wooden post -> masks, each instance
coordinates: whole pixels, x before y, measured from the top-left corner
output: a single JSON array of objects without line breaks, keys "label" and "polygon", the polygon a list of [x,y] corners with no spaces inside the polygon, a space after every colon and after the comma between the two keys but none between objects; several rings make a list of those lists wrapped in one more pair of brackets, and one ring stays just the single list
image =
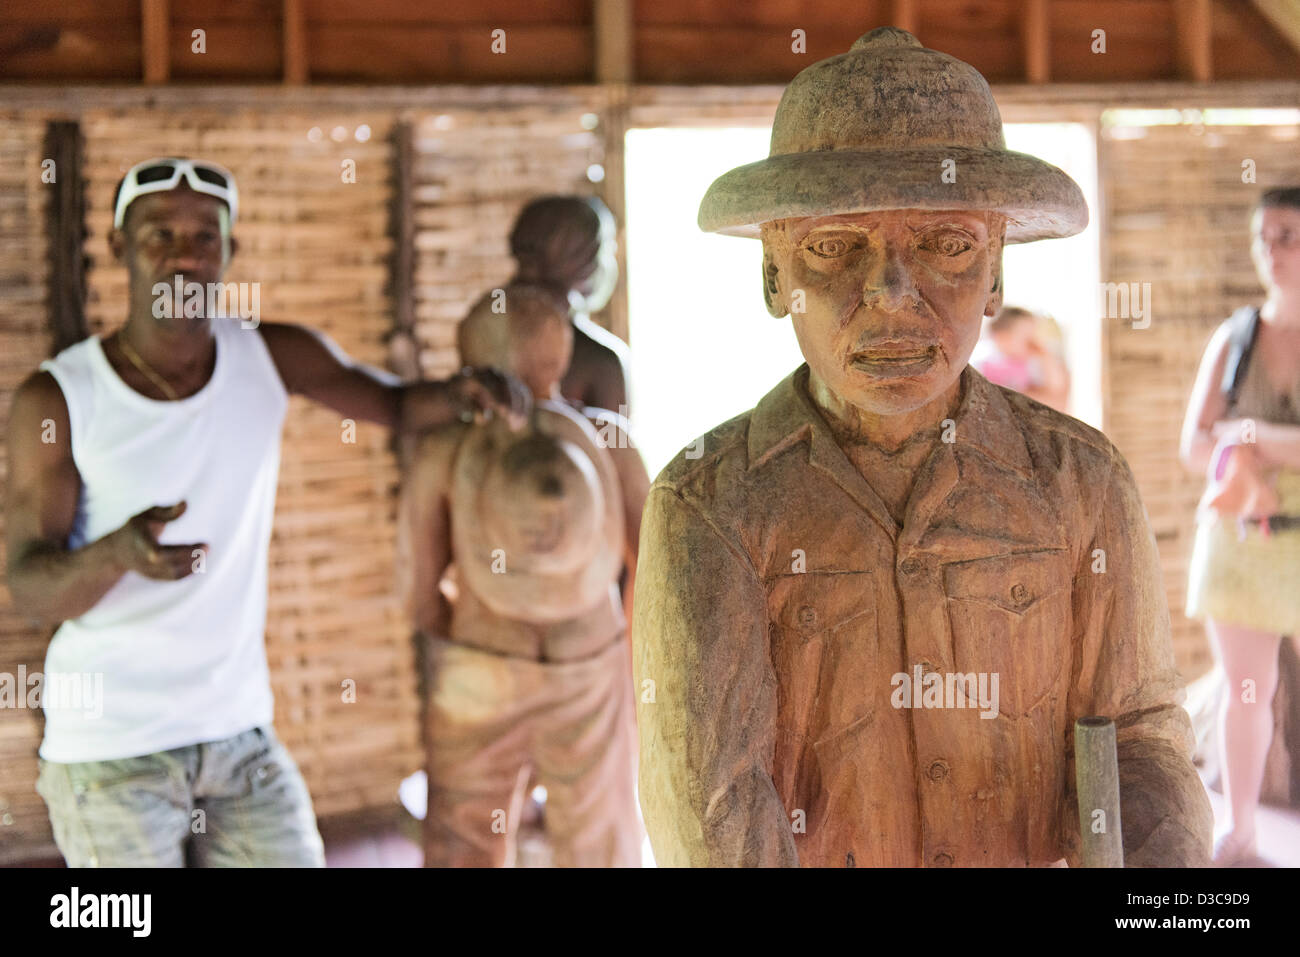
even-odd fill
[{"label": "wooden post", "polygon": [[1180,77],[1200,83],[1209,83],[1212,79],[1212,15],[1211,0],[1175,0],[1178,64]]},{"label": "wooden post", "polygon": [[415,151],[413,123],[408,120],[400,120],[393,125],[393,193],[390,220],[390,230],[394,245],[391,294],[393,299],[394,321],[389,340],[389,365],[403,379],[423,378],[418,361],[418,345],[415,334],[414,276],[415,269],[414,176]]},{"label": "wooden post", "polygon": [[54,160],[55,182],[49,186],[55,191],[47,206],[47,220],[49,259],[49,319],[52,345],[51,356],[90,335],[85,313],[87,291],[85,269],[84,184],[82,178],[82,139],[79,123],[71,121],[53,121],[47,124],[44,145],[44,157]]},{"label": "wooden post", "polygon": [[143,79],[146,84],[163,84],[169,80],[169,55],[168,38],[170,22],[168,0],[141,0]]},{"label": "wooden post", "polygon": [[595,79],[597,83],[628,84],[632,82],[633,68],[633,14],[631,0],[595,0],[593,14],[595,53]]},{"label": "wooden post", "polygon": [[1253,5],[1269,22],[1273,27],[1296,51],[1300,53],[1300,0],[1253,0]]},{"label": "wooden post", "polygon": [[1049,0],[1028,0],[1024,24],[1024,35],[1026,78],[1029,83],[1042,84],[1050,81],[1050,21]]},{"label": "wooden post", "polygon": [[892,20],[890,25],[897,27],[917,35],[919,19],[915,0],[893,0],[892,7]]},{"label": "wooden post", "polygon": [[618,226],[616,255],[619,273],[617,285],[604,311],[605,326],[616,335],[629,343],[629,305],[627,293],[625,147],[625,139],[629,122],[629,88],[623,84],[606,87],[607,98],[600,118],[604,147],[602,164],[606,174],[598,192],[613,215]]},{"label": "wooden post", "polygon": [[305,16],[302,0],[283,0],[283,82],[288,85],[306,85],[309,80],[305,30]]},{"label": "wooden post", "polygon": [[624,141],[627,127],[628,89],[634,78],[633,13],[631,0],[594,0],[595,80],[604,86],[607,96],[605,108],[600,118],[604,143],[602,164],[606,174],[598,191],[618,223],[618,283],[604,311],[605,326],[625,341],[628,337],[628,310],[626,276]]},{"label": "wooden post", "polygon": [[1082,863],[1084,867],[1123,867],[1123,854],[1115,726],[1111,718],[1090,716],[1078,719],[1075,725],[1075,757]]}]

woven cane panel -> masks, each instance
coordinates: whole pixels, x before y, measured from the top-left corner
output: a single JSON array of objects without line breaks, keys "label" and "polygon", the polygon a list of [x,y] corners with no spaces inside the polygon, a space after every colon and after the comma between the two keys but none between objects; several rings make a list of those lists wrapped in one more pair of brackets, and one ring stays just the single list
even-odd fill
[{"label": "woven cane panel", "polygon": [[[1134,328],[1132,319],[1108,318],[1106,429],[1133,468],[1160,547],[1178,664],[1188,681],[1210,669],[1213,658],[1202,625],[1183,617],[1188,564],[1194,534],[1193,513],[1204,487],[1203,476],[1188,473],[1178,460],[1179,435],[1200,358],[1214,329],[1239,306],[1264,301],[1250,258],[1249,213],[1259,193],[1270,186],[1300,183],[1300,130],[1295,126],[1168,126],[1104,129],[1101,143],[1107,231],[1102,275],[1105,282],[1150,283],[1151,314],[1149,328]],[[1243,160],[1254,160],[1258,183],[1242,183]]]}]

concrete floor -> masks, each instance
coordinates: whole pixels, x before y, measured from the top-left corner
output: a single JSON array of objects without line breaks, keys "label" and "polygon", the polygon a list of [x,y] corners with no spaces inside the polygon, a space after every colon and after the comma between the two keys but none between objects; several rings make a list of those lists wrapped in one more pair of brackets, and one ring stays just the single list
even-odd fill
[{"label": "concrete floor", "polygon": [[[351,835],[333,840],[325,833],[327,867],[421,867],[423,854],[415,839],[418,829],[412,817],[407,825],[378,829],[372,833]],[[1239,866],[1250,867],[1300,867],[1300,809],[1262,805],[1257,813],[1258,842],[1259,858]],[[544,866],[545,853],[544,846],[521,851],[521,866]],[[1226,812],[1226,803],[1222,794],[1207,787],[1208,795],[1218,823]],[[643,849],[644,866],[654,866],[648,840]]]},{"label": "concrete floor", "polygon": [[[423,866],[423,855],[418,842],[419,823],[403,810],[399,808],[366,825],[331,826],[328,821],[321,824],[321,831],[325,842],[327,866],[342,868],[414,868]],[[1257,813],[1259,857],[1241,867],[1300,867],[1300,809],[1262,805]],[[545,866],[545,848],[531,841],[521,852],[521,865],[526,866]],[[1221,793],[1206,788],[1217,821],[1223,817],[1227,806]],[[63,860],[57,858],[6,865],[10,867],[60,867]],[[648,840],[643,849],[644,866],[654,866]]]},{"label": "concrete floor", "polygon": [[[1300,867],[1300,808],[1285,808],[1262,804],[1257,811],[1257,859],[1237,865],[1243,867]],[[1226,816],[1227,806],[1224,796],[1218,791],[1206,788],[1214,813],[1217,826]]]}]

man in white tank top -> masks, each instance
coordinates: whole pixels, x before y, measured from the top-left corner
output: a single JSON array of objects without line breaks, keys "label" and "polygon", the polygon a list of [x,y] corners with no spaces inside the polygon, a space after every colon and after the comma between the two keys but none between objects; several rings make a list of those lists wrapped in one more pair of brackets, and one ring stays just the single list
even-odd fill
[{"label": "man in white tank top", "polygon": [[295,764],[272,730],[273,707],[264,646],[268,552],[278,471],[281,427],[290,394],[304,394],[348,417],[417,432],[488,411],[519,422],[530,400],[522,385],[499,373],[481,369],[446,381],[404,385],[389,373],[353,362],[324,337],[298,325],[247,322],[211,315],[202,300],[161,307],[155,284],[219,283],[237,247],[231,231],[238,207],[233,176],[211,164],[159,158],[133,167],[119,187],[109,247],[129,273],[129,315],[120,330],[68,347],[25,381],[15,395],[10,418],[6,522],[8,581],[16,610],[42,622],[59,623],[45,659],[45,732],[38,789],[49,807],[55,838],[70,866],[321,866],[324,856],[307,790]]}]

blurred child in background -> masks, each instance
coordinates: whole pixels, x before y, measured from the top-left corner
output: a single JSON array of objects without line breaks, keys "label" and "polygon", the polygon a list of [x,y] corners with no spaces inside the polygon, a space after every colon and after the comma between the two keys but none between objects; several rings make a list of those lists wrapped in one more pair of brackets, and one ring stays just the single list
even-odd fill
[{"label": "blurred child in background", "polygon": [[1005,306],[986,326],[969,362],[992,383],[1016,390],[1061,412],[1068,412],[1070,377],[1063,355],[1062,333],[1053,319],[1016,306]]}]

